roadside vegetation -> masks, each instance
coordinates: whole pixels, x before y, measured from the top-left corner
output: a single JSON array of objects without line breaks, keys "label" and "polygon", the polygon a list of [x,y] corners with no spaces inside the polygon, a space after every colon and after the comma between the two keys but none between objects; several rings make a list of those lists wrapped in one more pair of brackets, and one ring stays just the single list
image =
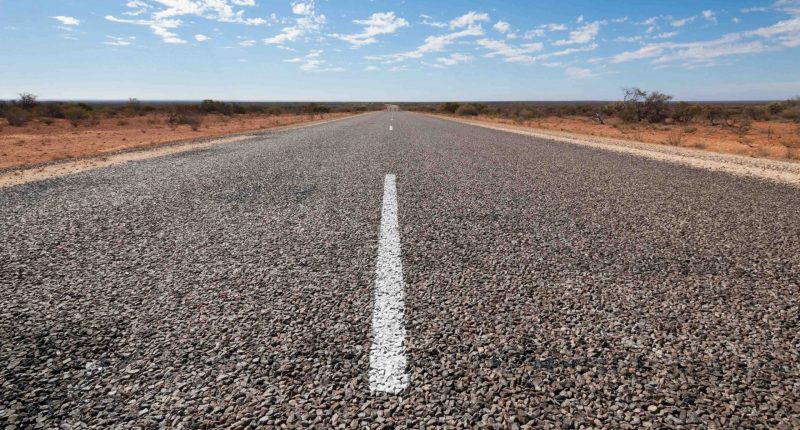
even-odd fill
[{"label": "roadside vegetation", "polygon": [[198,103],[174,102],[143,102],[133,98],[123,102],[79,102],[41,101],[35,94],[23,93],[13,100],[0,101],[0,169],[57,160],[101,154],[111,151],[203,137],[216,136],[284,126],[308,121],[333,118],[350,114],[383,109],[385,105],[376,103],[243,103],[204,100]]},{"label": "roadside vegetation", "polygon": [[231,117],[239,115],[310,115],[323,116],[330,113],[355,113],[383,109],[383,104],[353,103],[237,103],[210,100],[204,100],[199,103],[173,103],[165,102],[143,103],[133,97],[124,103],[104,102],[64,102],[56,101],[40,102],[35,94],[21,93],[17,99],[6,101],[0,100],[0,118],[5,118],[8,126],[21,127],[32,121],[38,121],[49,125],[59,120],[65,120],[75,127],[96,125],[103,118],[115,118],[138,117],[149,115],[157,117],[164,117],[168,124],[183,124],[198,128],[206,115],[221,115]]},{"label": "roadside vegetation", "polygon": [[637,88],[625,88],[619,101],[610,102],[484,102],[409,103],[401,105],[402,109],[552,130],[696,148],[743,155],[784,159],[800,160],[800,97],[774,102],[691,102],[674,101],[672,96],[658,91],[648,91]]}]

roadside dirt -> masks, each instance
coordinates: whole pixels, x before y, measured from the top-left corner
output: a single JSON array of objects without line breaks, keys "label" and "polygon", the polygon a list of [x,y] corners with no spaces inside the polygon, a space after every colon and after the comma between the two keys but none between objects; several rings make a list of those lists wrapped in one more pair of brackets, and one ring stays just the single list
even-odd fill
[{"label": "roadside dirt", "polygon": [[590,118],[582,117],[551,117],[519,122],[508,119],[481,115],[467,118],[484,122],[591,136],[595,136],[658,144],[675,147],[692,148],[727,154],[783,160],[800,160],[800,125],[795,123],[772,121],[753,122],[749,130],[743,132],[733,127],[711,126],[700,123],[681,125],[631,125],[622,123],[615,119],[608,119],[605,124],[599,124]]},{"label": "roadside dirt", "polygon": [[345,113],[318,115],[240,115],[229,117],[218,115],[205,115],[201,124],[195,132],[190,125],[172,125],[167,122],[167,115],[160,114],[132,117],[104,118],[94,125],[81,125],[74,127],[66,120],[61,119],[55,120],[49,125],[39,120],[33,121],[22,127],[10,127],[4,120],[0,120],[0,170],[69,159],[99,156],[134,148],[157,146],[178,141],[226,135],[291,125],[317,120],[333,119],[349,115]]},{"label": "roadside dirt", "polygon": [[634,155],[655,160],[679,164],[702,169],[725,172],[740,176],[750,177],[793,186],[800,186],[800,163],[783,160],[776,160],[701,150],[639,141],[627,140],[569,132],[548,130],[484,120],[446,115],[431,115],[438,117],[482,127],[526,135],[544,139]]}]

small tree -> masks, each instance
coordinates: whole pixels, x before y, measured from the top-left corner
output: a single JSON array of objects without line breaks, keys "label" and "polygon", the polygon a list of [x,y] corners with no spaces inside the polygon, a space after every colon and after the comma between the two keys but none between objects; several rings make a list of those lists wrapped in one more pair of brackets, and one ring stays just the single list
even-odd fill
[{"label": "small tree", "polygon": [[16,106],[11,106],[5,110],[4,115],[10,126],[20,127],[25,125],[28,121],[30,117],[28,112]]},{"label": "small tree", "polygon": [[630,122],[639,122],[644,118],[643,109],[645,100],[647,96],[647,93],[639,88],[634,87],[632,88],[623,88],[624,95],[622,105],[619,114],[623,121]]},{"label": "small tree", "polygon": [[19,98],[16,103],[20,108],[27,110],[34,108],[37,104],[36,99],[37,101],[37,96],[30,93],[19,93]]},{"label": "small tree", "polygon": [[455,114],[463,116],[474,116],[479,114],[478,110],[475,105],[469,104],[462,104],[456,109]]},{"label": "small tree", "polygon": [[451,113],[451,114],[456,112],[460,106],[460,104],[458,103],[451,102],[447,102],[440,105],[439,108],[440,111]]},{"label": "small tree", "polygon": [[643,108],[643,116],[649,123],[659,123],[668,117],[669,111],[669,102],[673,97],[658,91],[653,91],[645,96]]}]

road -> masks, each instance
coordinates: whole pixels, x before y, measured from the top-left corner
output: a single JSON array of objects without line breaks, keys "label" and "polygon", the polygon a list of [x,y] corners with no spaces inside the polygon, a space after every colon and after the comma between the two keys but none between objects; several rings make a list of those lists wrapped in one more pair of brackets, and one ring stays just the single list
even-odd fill
[{"label": "road", "polygon": [[[313,126],[13,187],[0,190],[0,422],[8,428],[51,427],[148,428],[365,427],[632,428],[800,428],[800,188],[471,126],[406,112],[384,112]],[[404,364],[389,385],[371,384],[371,374],[387,364],[376,359],[376,344]],[[394,317],[372,318],[381,302]]]}]

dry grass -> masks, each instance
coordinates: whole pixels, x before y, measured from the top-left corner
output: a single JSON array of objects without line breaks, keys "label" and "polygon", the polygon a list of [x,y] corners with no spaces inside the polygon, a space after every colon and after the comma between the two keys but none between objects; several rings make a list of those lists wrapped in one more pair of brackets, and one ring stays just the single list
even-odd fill
[{"label": "dry grass", "polygon": [[785,160],[797,160],[800,155],[800,124],[791,122],[767,121],[753,121],[748,130],[733,127],[711,126],[704,123],[694,123],[687,125],[661,125],[629,124],[623,123],[617,119],[608,119],[605,124],[599,124],[590,117],[547,117],[521,123],[508,119],[482,115],[471,119],[500,124],[521,125],[533,128],[652,143],[681,147],[697,148],[715,152]]},{"label": "dry grass", "polygon": [[169,124],[169,114],[154,114],[138,117],[128,117],[123,119],[105,118],[86,125],[73,126],[71,122],[63,119],[33,120],[21,127],[10,127],[0,118],[0,168],[4,168],[80,157],[93,156],[125,149],[156,145],[200,137],[219,136],[229,134],[284,126],[321,119],[329,119],[349,115],[348,113],[329,113],[331,114],[301,115],[290,114],[278,115],[251,114],[228,117],[214,114],[204,115],[199,123],[183,124]]}]

